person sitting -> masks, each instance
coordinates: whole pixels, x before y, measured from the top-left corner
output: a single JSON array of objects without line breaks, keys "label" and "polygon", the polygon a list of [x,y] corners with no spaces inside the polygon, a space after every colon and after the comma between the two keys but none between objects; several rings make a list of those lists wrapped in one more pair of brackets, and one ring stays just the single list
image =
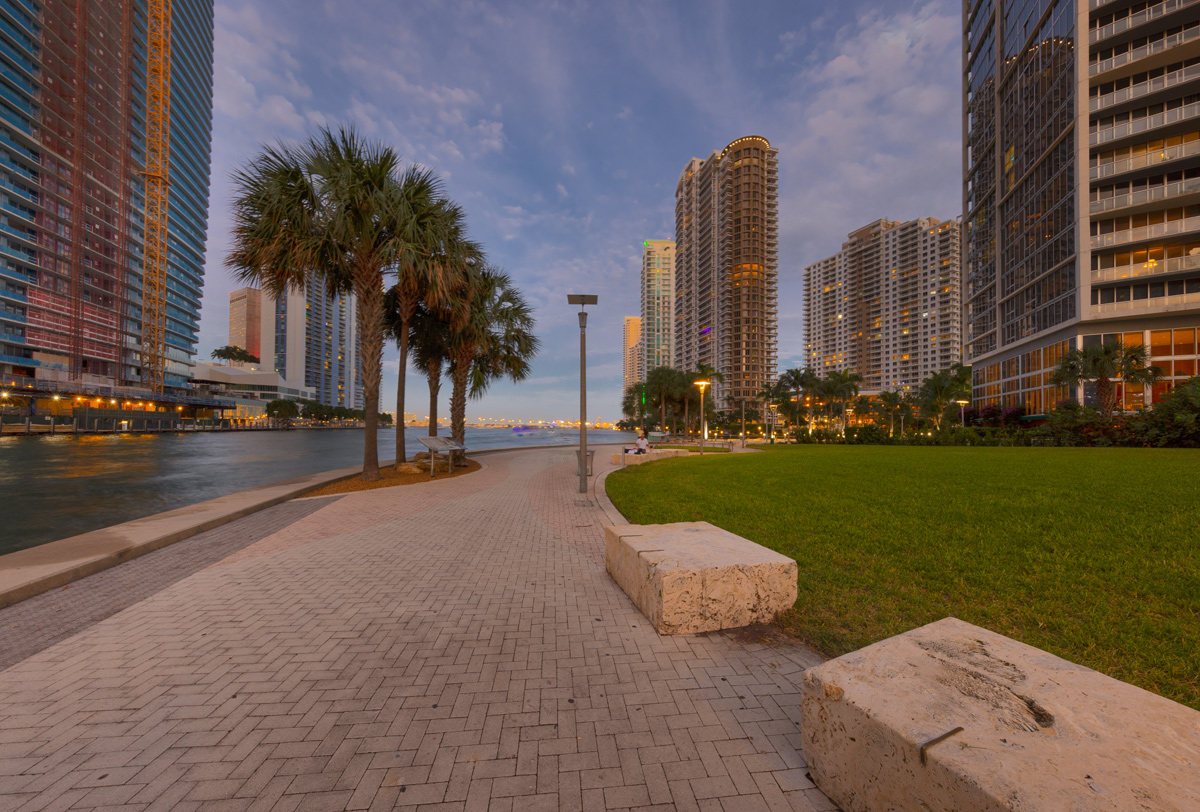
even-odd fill
[{"label": "person sitting", "polygon": [[647,435],[643,432],[636,442],[634,453],[639,455],[647,453],[650,449],[650,445],[647,438]]}]

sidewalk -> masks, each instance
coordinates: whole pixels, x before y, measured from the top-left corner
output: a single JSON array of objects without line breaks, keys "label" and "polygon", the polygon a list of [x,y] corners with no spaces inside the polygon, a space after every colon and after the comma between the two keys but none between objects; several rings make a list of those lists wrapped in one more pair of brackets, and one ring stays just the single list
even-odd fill
[{"label": "sidewalk", "polygon": [[[305,508],[275,514],[276,530],[251,516],[210,533],[259,538],[248,546],[226,541],[232,553],[91,626],[69,610],[75,595],[96,594],[92,579],[117,578],[127,566],[157,567],[162,550],[33,600],[55,601],[82,630],[43,649],[0,673],[0,810],[94,809],[151,810],[558,810],[628,809],[833,810],[806,777],[799,732],[799,679],[816,655],[783,640],[769,646],[748,632],[660,638],[603,570],[603,526],[607,521],[594,496],[578,494],[572,448],[486,454],[481,472],[453,480],[288,503]],[[25,624],[54,625],[58,616],[48,602],[21,616],[22,603],[0,611],[0,663]],[[597,453],[597,475],[610,468]]]}]

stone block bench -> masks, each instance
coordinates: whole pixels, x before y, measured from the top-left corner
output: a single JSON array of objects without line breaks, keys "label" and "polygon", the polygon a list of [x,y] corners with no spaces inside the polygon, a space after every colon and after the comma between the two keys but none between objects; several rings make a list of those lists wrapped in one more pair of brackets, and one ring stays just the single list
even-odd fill
[{"label": "stone block bench", "polygon": [[685,457],[689,456],[689,451],[685,449],[657,449],[648,451],[646,454],[636,455],[631,453],[623,455],[619,453],[612,454],[612,465],[622,465],[622,456],[624,456],[624,464],[629,465],[640,464],[661,459],[684,456]]},{"label": "stone block bench", "polygon": [[703,521],[657,525],[606,526],[606,569],[660,634],[687,634],[739,627],[772,620],[777,613],[793,606],[797,597],[797,563],[792,559]]},{"label": "stone block bench", "polygon": [[1078,810],[1124,812],[1200,810],[1200,712],[1037,649],[954,618],[947,618],[846,655],[806,671],[802,694],[803,751],[816,785],[846,812],[901,810],[948,812],[1074,812]]}]

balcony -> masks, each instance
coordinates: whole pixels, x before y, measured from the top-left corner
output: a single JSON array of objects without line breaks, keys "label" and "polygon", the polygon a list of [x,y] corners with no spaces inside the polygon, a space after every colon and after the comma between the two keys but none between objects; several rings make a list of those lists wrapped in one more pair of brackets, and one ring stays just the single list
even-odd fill
[{"label": "balcony", "polygon": [[1123,138],[1152,130],[1171,124],[1192,119],[1200,119],[1200,102],[1193,103],[1135,120],[1115,125],[1090,133],[1089,142],[1091,146],[1097,146]]},{"label": "balcony", "polygon": [[1124,208],[1149,204],[1173,199],[1186,195],[1200,192],[1200,177],[1153,187],[1100,200],[1090,201],[1090,213],[1094,215],[1111,212]]},{"label": "balcony", "polygon": [[1200,139],[1169,147],[1140,155],[1134,156],[1095,166],[1090,168],[1090,179],[1094,181],[1117,176],[1125,173],[1155,166],[1200,154]]},{"label": "balcony", "polygon": [[1092,283],[1117,281],[1122,279],[1162,275],[1191,270],[1200,269],[1200,254],[1195,255],[1171,258],[1159,261],[1154,259],[1148,262],[1105,269],[1095,270],[1091,272]]},{"label": "balcony", "polygon": [[1091,237],[1090,245],[1093,250],[1108,248],[1169,236],[1188,233],[1195,231],[1200,232],[1200,216],[1144,226]]},{"label": "balcony", "polygon": [[1118,34],[1173,13],[1181,9],[1200,4],[1200,0],[1165,0],[1165,1],[1098,28],[1092,29],[1089,33],[1089,43],[1093,45]]},{"label": "balcony", "polygon": [[1122,103],[1139,99],[1160,91],[1200,78],[1200,63],[1108,94],[1090,99],[1089,104],[1089,112],[1096,112]]},{"label": "balcony", "polygon": [[1101,315],[1123,313],[1140,310],[1142,311],[1151,310],[1155,312],[1200,304],[1200,293],[1185,294],[1170,296],[1101,304],[1090,305],[1092,315]]},{"label": "balcony", "polygon": [[1108,59],[1094,62],[1089,65],[1089,77],[1094,77],[1112,70],[1118,67],[1138,61],[1152,55],[1168,50],[1186,42],[1190,42],[1200,38],[1200,26],[1194,26],[1183,31],[1130,50],[1125,53],[1116,55]]}]

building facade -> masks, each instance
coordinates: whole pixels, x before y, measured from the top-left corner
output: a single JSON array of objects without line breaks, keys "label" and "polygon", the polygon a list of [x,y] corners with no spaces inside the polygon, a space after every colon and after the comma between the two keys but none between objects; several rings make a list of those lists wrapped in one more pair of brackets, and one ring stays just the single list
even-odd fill
[{"label": "building facade", "polygon": [[676,243],[671,240],[644,240],[641,281],[641,297],[642,363],[643,377],[649,370],[662,366],[672,366],[674,361],[673,348]]},{"label": "building facade", "polygon": [[837,254],[806,267],[804,281],[805,366],[821,375],[833,371],[854,371],[863,376],[862,392],[868,396],[886,390],[914,391],[929,375],[962,362],[961,231],[959,222],[922,218],[903,223],[881,219],[852,232]]},{"label": "building facade", "polygon": [[623,328],[623,392],[628,390],[631,386],[645,381],[643,320],[638,317],[625,317]]},{"label": "building facade", "polygon": [[1143,344],[1169,377],[1155,388],[1127,387],[1121,393],[1123,408],[1136,410],[1197,370],[1196,329],[1200,324],[1200,16],[1195,3],[1118,0],[967,0],[964,4],[964,229],[968,352],[976,404],[1043,412],[1062,399],[1088,395],[1050,386],[1049,380],[1062,355],[1071,349],[1112,340]]},{"label": "building facade", "polygon": [[288,381],[295,382],[313,391],[315,400],[327,406],[363,409],[365,403],[359,377],[359,349],[357,311],[353,295],[330,296],[321,282],[313,280],[300,290],[290,290],[278,299],[261,291],[260,359],[263,366],[274,371]]},{"label": "building facade", "polygon": [[[0,0],[0,197],[0,376],[25,381],[25,387],[71,391],[109,387],[137,389],[143,385],[141,358],[142,286],[146,204],[144,176],[147,138],[147,5],[139,0],[95,0],[86,4],[61,0]],[[170,106],[170,197],[163,339],[163,382],[169,392],[185,390],[196,350],[207,225],[212,99],[213,0],[174,0],[171,13]]]},{"label": "building facade", "polygon": [[229,312],[229,328],[228,341],[230,345],[240,347],[261,360],[262,306],[263,296],[260,290],[253,288],[244,288],[230,293]]},{"label": "building facade", "polygon": [[714,382],[711,393],[717,410],[731,410],[744,400],[753,401],[764,387],[775,380],[777,355],[778,153],[762,136],[745,136],[703,160],[692,158],[682,171],[676,189],[676,229],[674,367],[693,371],[700,365],[711,367],[724,378]]}]

